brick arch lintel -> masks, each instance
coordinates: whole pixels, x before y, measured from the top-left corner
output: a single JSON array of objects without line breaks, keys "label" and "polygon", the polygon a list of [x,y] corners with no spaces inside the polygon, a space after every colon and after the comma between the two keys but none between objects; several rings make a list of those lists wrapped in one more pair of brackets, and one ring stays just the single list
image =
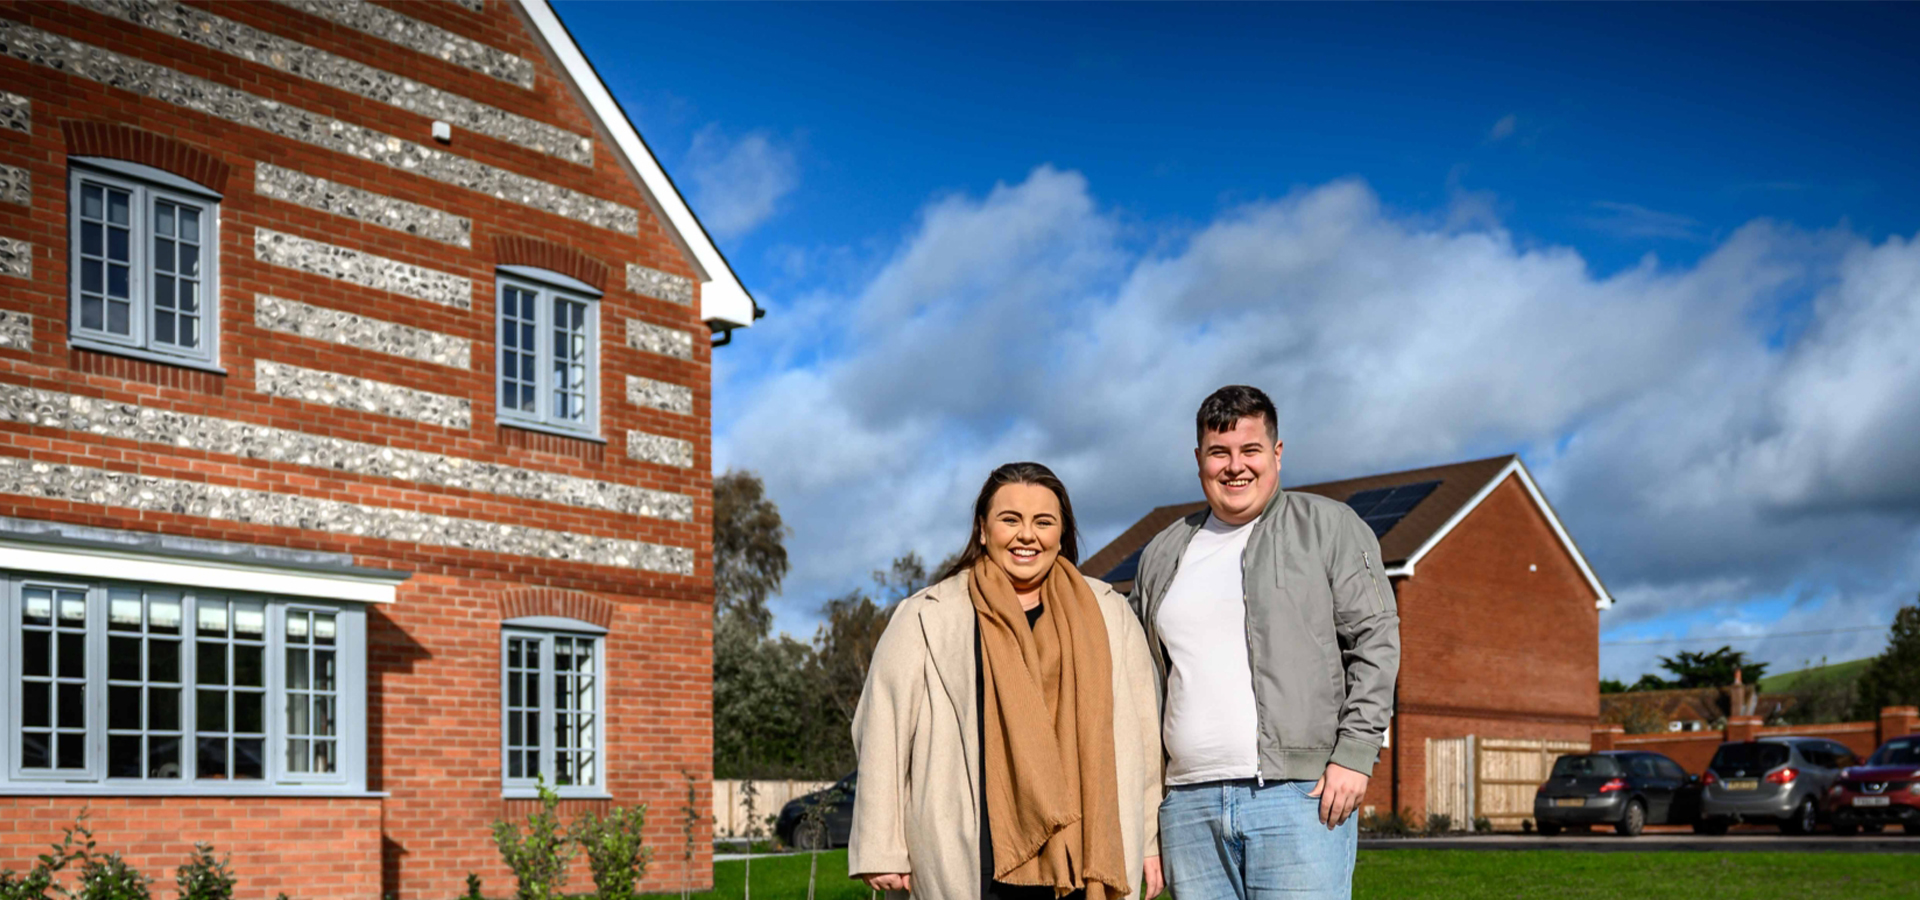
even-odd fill
[{"label": "brick arch lintel", "polygon": [[614,608],[611,602],[592,594],[545,587],[508,588],[500,597],[500,615],[502,620],[533,616],[552,616],[574,619],[612,630]]},{"label": "brick arch lintel", "polygon": [[176,175],[221,194],[225,194],[231,166],[206,151],[172,138],[117,123],[66,119],[60,123],[68,155],[111,158],[139,163]]},{"label": "brick arch lintel", "polygon": [[522,235],[498,235],[494,237],[495,265],[517,265],[544,269],[565,275],[585,283],[602,292],[606,291],[610,267],[580,251],[566,245]]}]

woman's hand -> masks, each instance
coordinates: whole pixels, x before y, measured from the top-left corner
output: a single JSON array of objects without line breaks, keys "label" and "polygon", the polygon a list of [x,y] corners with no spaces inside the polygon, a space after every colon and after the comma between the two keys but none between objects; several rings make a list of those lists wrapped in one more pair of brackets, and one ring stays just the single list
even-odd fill
[{"label": "woman's hand", "polygon": [[1153,900],[1161,895],[1165,887],[1161,857],[1156,855],[1145,859],[1144,873],[1145,889],[1140,900]]},{"label": "woman's hand", "polygon": [[911,891],[911,873],[889,873],[887,874],[868,874],[859,877],[872,889],[882,891],[890,891],[894,890]]}]

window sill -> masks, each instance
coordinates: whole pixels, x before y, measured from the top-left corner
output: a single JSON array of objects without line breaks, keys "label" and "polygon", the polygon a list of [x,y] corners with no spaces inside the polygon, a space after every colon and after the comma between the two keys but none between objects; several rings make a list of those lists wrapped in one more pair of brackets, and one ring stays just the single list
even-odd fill
[{"label": "window sill", "polygon": [[69,346],[104,354],[119,356],[225,376],[229,374],[227,369],[211,362],[164,354],[69,334]]},{"label": "window sill", "polygon": [[496,420],[501,427],[578,440],[603,445],[608,443],[607,438],[596,433],[575,431],[528,421],[504,418]]},{"label": "window sill", "polygon": [[19,784],[0,787],[0,797],[147,797],[286,798],[384,799],[390,795],[386,792],[316,785],[261,786],[253,788],[225,785],[206,787],[178,785],[170,786],[124,785],[100,783],[51,783],[43,785]]},{"label": "window sill", "polygon": [[[561,801],[579,800],[592,801],[610,801],[614,799],[610,793],[598,791],[555,791]],[[504,789],[501,796],[503,800],[539,800],[540,796],[537,790],[524,788]]]}]

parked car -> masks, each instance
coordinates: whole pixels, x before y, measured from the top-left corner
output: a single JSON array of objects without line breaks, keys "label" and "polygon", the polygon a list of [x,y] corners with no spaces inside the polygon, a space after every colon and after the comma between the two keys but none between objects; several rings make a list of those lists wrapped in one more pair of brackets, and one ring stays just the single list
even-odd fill
[{"label": "parked car", "polygon": [[1701,816],[1695,830],[1709,834],[1723,834],[1736,822],[1774,822],[1787,834],[1805,834],[1813,832],[1824,815],[1821,803],[1846,761],[1854,759],[1850,751],[1835,741],[1817,737],[1769,736],[1754,740],[1721,744],[1702,776]]},{"label": "parked car", "polygon": [[[777,837],[788,846],[803,850],[816,850],[845,846],[849,841],[857,773],[847,775],[828,788],[801,796],[790,801],[783,807],[776,821],[774,830]],[[806,813],[816,805],[820,806],[821,815],[818,821],[810,821]]]},{"label": "parked car", "polygon": [[1660,753],[1633,751],[1605,751],[1594,753],[1562,756],[1556,759],[1548,779],[1536,792],[1533,817],[1541,835],[1556,836],[1568,825],[1611,825],[1620,835],[1637,836],[1646,825],[1692,822],[1698,808],[1698,777],[1688,775],[1678,764]]},{"label": "parked car", "polygon": [[1887,740],[1863,763],[1844,769],[1827,794],[1827,811],[1835,833],[1851,834],[1863,827],[1874,831],[1897,822],[1910,834],[1920,834],[1920,733]]}]

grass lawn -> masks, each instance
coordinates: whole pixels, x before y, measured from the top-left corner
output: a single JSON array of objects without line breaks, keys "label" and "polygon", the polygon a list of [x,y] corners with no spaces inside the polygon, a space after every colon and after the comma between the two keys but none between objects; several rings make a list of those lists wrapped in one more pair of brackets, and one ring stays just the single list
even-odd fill
[{"label": "grass lawn", "polygon": [[[1920,886],[1920,854],[1643,852],[1392,850],[1362,852],[1358,861],[1355,896],[1360,900],[1442,898],[1645,900],[1668,898],[1727,900],[1797,900],[1839,896],[1854,900],[1913,897]],[[753,861],[753,894],[766,900],[805,898],[809,860],[804,854]],[[816,900],[868,900],[866,887],[846,878],[846,853],[820,853]],[[741,900],[745,866],[736,860],[715,865],[716,891],[694,895],[699,900]]]}]

